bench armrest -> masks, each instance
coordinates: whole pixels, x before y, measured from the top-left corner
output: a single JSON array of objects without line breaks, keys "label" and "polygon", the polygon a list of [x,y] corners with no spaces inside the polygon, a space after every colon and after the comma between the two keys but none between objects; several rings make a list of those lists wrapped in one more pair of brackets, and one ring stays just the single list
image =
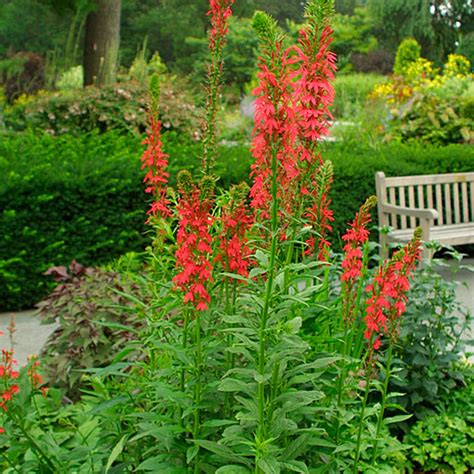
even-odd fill
[{"label": "bench armrest", "polygon": [[433,220],[438,218],[439,214],[437,210],[433,209],[420,209],[410,208],[388,204],[381,204],[382,212],[388,214],[396,214],[414,217],[419,217],[417,218],[424,219]]}]

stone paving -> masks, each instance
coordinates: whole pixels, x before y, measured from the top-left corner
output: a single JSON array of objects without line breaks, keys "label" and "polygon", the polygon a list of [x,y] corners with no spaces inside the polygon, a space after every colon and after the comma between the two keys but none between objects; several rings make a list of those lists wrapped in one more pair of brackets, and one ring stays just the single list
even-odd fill
[{"label": "stone paving", "polygon": [[[13,340],[16,359],[21,366],[26,362],[28,355],[34,354],[38,354],[49,336],[55,328],[55,325],[41,325],[40,321],[34,310],[15,313],[0,313],[0,331],[6,333],[0,339],[0,348],[6,347],[10,347],[10,343],[7,328],[10,322],[11,317],[14,317],[16,328]],[[459,288],[458,295],[460,301],[469,307],[474,315],[474,272],[461,268],[457,270],[454,274],[449,267],[440,271],[446,279],[455,279],[465,284]],[[463,265],[474,265],[474,259],[463,260]],[[451,266],[456,269],[458,264],[452,263]],[[474,336],[474,326],[471,330],[471,336]],[[474,353],[474,345],[469,351]]]},{"label": "stone paving", "polygon": [[5,334],[0,336],[0,348],[10,348],[10,342],[7,329],[10,323],[11,318],[14,318],[16,330],[13,336],[13,346],[15,354],[15,358],[20,366],[25,364],[29,355],[38,355],[42,347],[51,333],[52,333],[56,326],[55,324],[49,325],[42,325],[37,315],[35,310],[29,310],[16,313],[0,313],[0,331]]}]

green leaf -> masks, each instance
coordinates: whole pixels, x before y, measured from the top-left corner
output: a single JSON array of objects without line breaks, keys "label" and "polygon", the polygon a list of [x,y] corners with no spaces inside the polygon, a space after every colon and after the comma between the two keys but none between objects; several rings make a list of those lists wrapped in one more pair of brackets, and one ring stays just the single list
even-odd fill
[{"label": "green leaf", "polygon": [[227,465],[221,467],[215,471],[215,474],[249,474],[250,472],[249,470],[242,466],[234,465]]},{"label": "green leaf", "polygon": [[312,436],[310,433],[304,433],[290,443],[282,453],[282,457],[285,461],[294,459],[298,457],[306,448],[307,450],[308,442]]},{"label": "green leaf", "polygon": [[399,423],[406,420],[411,418],[414,415],[412,414],[406,414],[404,415],[399,415],[387,418],[384,419],[384,423],[387,424]]},{"label": "green leaf", "polygon": [[105,470],[105,473],[107,473],[111,467],[114,462],[122,452],[124,448],[128,435],[124,435],[115,446],[112,451],[108,459]]},{"label": "green leaf", "polygon": [[212,452],[220,457],[225,460],[238,463],[243,463],[249,466],[249,462],[244,458],[235,454],[231,449],[221,444],[212,441],[204,440],[196,440],[197,444],[205,449]]},{"label": "green leaf", "polygon": [[137,470],[147,471],[151,471],[156,473],[177,474],[187,474],[188,470],[184,468],[181,468],[170,465],[169,463],[163,462],[162,456],[155,456],[157,457],[150,458],[140,464],[137,468]]},{"label": "green leaf", "polygon": [[281,462],[280,464],[282,468],[283,467],[295,472],[301,473],[308,474],[309,472],[308,468],[304,462],[300,461],[289,461],[285,462]]},{"label": "green leaf", "polygon": [[191,462],[199,452],[199,446],[192,446],[188,448],[186,452],[186,458],[187,464],[190,464]]},{"label": "green leaf", "polygon": [[267,457],[269,458],[260,459],[257,464],[258,468],[259,468],[266,474],[279,474],[280,472],[280,465],[276,459],[272,457],[273,458]]},{"label": "green leaf", "polygon": [[226,378],[221,381],[219,385],[218,390],[226,392],[240,392],[249,393],[251,392],[251,388],[250,384],[248,384],[239,380],[230,378]]}]

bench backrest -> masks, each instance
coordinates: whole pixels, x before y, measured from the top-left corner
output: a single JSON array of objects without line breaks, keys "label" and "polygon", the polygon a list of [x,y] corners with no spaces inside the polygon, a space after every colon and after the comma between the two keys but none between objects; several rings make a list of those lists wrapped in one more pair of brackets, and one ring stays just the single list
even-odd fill
[{"label": "bench backrest", "polygon": [[[434,209],[438,211],[440,217],[434,221],[434,226],[468,223],[474,222],[474,172],[432,175],[427,175],[396,177],[385,177],[384,173],[380,172],[376,174],[377,194],[378,199],[383,203],[405,207],[423,209]],[[414,217],[398,216],[391,214],[387,224],[396,229],[415,228],[418,224]]]}]

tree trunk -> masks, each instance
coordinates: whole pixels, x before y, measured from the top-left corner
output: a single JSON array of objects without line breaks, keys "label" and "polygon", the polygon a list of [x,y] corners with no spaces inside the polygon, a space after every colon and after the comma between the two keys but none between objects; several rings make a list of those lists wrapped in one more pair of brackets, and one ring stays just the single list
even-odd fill
[{"label": "tree trunk", "polygon": [[84,71],[84,85],[95,85],[100,86],[109,84],[115,81],[120,39],[120,24],[121,0],[96,0],[96,8],[88,14],[86,21],[84,53],[83,61]]}]

